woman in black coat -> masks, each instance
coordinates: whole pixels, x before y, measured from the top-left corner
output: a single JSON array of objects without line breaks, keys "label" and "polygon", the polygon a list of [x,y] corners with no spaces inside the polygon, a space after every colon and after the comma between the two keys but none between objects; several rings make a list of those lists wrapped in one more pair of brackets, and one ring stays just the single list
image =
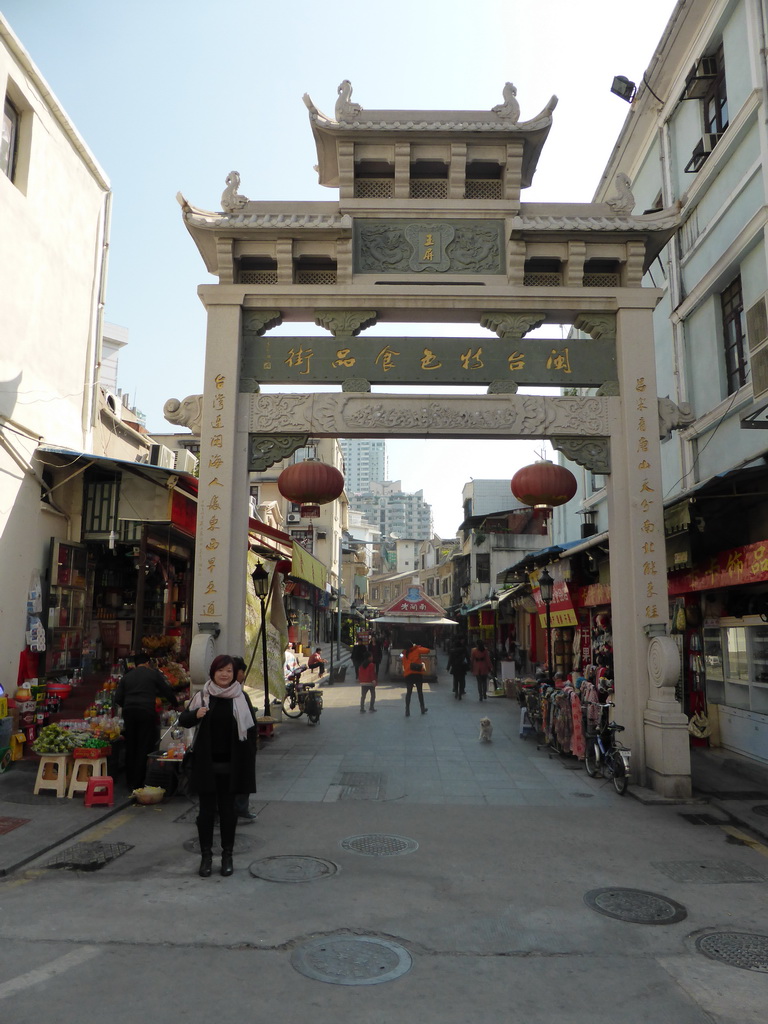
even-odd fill
[{"label": "woman in black coat", "polygon": [[237,818],[236,795],[256,792],[255,763],[257,729],[253,708],[241,685],[235,679],[233,657],[221,655],[215,658],[210,667],[210,677],[179,717],[179,724],[186,728],[197,727],[192,756],[191,782],[193,791],[199,795],[199,810],[197,824],[201,850],[200,877],[209,877],[212,872],[212,850],[215,813],[219,814],[222,851],[221,874],[226,877],[233,873],[233,851]]}]

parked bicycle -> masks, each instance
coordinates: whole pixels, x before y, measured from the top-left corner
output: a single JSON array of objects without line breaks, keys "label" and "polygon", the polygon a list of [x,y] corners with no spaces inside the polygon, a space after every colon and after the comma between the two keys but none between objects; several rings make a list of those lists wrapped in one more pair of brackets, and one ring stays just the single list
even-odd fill
[{"label": "parked bicycle", "polygon": [[299,675],[305,670],[307,666],[300,666],[292,671],[286,683],[286,692],[283,704],[283,713],[290,718],[299,718],[302,714],[306,714],[310,724],[315,725],[319,720],[323,705],[323,690],[315,688],[315,683],[310,681],[302,682]]},{"label": "parked bicycle", "polygon": [[614,722],[609,721],[610,709],[615,707],[614,703],[609,702],[590,706],[599,709],[598,721],[591,729],[588,723],[585,758],[585,768],[590,777],[604,777],[611,780],[617,793],[622,796],[626,792],[631,773],[631,751],[621,745],[617,738],[617,733],[624,731],[624,727]]}]

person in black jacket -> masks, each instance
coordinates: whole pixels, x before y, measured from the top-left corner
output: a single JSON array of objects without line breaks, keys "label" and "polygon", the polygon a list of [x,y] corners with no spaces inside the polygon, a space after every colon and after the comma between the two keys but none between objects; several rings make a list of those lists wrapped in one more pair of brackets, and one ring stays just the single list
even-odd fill
[{"label": "person in black jacket", "polygon": [[148,666],[149,655],[141,653],[135,657],[136,667],[126,672],[118,684],[115,694],[115,703],[122,708],[123,728],[125,740],[125,760],[126,784],[130,790],[144,787],[147,756],[158,748],[160,733],[156,704],[156,697],[165,698],[175,709],[178,704],[176,696],[167,679],[160,671]]},{"label": "person in black jacket", "polygon": [[464,641],[460,638],[457,638],[449,654],[447,665],[448,671],[451,673],[453,681],[453,693],[455,699],[461,700],[465,693],[466,681],[466,674],[469,667],[469,661]]},{"label": "person in black jacket", "polygon": [[200,877],[209,877],[212,871],[212,849],[215,814],[218,809],[222,850],[221,875],[228,876],[233,873],[233,852],[237,820],[236,795],[256,792],[255,761],[257,741],[257,729],[254,711],[249,699],[235,678],[234,659],[228,655],[219,655],[212,662],[209,677],[202,690],[195,694],[187,708],[179,716],[179,724],[186,728],[198,727],[193,746],[191,777],[192,788],[200,796],[197,825],[201,851]]}]

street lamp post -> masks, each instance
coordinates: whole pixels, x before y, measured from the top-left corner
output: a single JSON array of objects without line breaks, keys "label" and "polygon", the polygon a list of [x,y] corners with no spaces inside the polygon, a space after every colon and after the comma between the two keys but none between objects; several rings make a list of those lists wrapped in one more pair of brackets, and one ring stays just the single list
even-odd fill
[{"label": "street lamp post", "polygon": [[545,604],[546,610],[547,650],[548,660],[548,668],[550,678],[554,678],[554,668],[552,660],[551,619],[550,607],[553,595],[554,580],[545,567],[540,574],[538,581],[542,600]]},{"label": "street lamp post", "polygon": [[499,597],[495,590],[489,595],[489,601],[490,609],[493,614],[493,648],[492,657],[495,670],[497,677],[500,673],[498,655],[499,646],[498,641],[498,619]]},{"label": "street lamp post", "polygon": [[268,668],[265,601],[269,588],[269,576],[260,561],[251,575],[255,594],[260,603],[261,611],[261,630],[263,661],[264,691],[264,717],[270,717],[270,700],[268,680]]}]

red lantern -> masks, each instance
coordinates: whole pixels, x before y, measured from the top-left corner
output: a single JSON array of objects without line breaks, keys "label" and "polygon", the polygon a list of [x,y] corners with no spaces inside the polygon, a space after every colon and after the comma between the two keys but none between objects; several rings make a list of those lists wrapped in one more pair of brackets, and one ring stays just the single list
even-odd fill
[{"label": "red lantern", "polygon": [[290,574],[292,567],[292,561],[289,559],[285,559],[277,561],[275,566],[276,570],[283,575],[287,575]]},{"label": "red lantern", "polygon": [[339,497],[344,487],[344,477],[338,470],[317,460],[309,459],[292,465],[285,469],[278,478],[278,488],[282,496],[293,502],[301,504],[301,515],[305,517],[318,517],[320,512],[319,506],[330,503]]},{"label": "red lantern", "polygon": [[516,472],[511,481],[511,491],[522,504],[538,508],[548,508],[565,504],[575,495],[577,488],[576,478],[569,470],[548,460],[543,460],[525,467]]}]

